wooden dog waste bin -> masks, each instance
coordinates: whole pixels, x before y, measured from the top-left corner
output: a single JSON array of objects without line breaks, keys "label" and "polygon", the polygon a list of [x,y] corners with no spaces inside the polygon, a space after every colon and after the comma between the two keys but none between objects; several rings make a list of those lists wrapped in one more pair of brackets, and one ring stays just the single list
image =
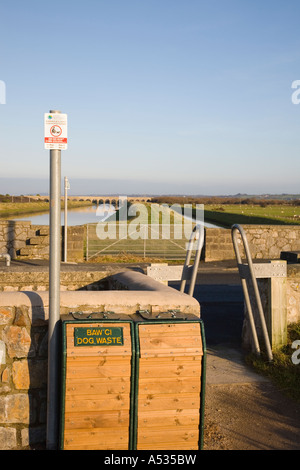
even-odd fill
[{"label": "wooden dog waste bin", "polygon": [[193,315],[167,315],[149,316],[135,323],[136,351],[136,360],[135,375],[136,379],[135,392],[134,447],[138,450],[174,450],[180,450],[201,449],[203,442],[203,430],[205,379],[205,362],[206,350],[203,324],[201,319]]},{"label": "wooden dog waste bin", "polygon": [[132,445],[132,412],[133,408],[131,404],[134,372],[134,356],[133,323],[125,316],[118,315],[116,319],[111,318],[105,318],[100,313],[98,316],[73,314],[62,318],[62,371],[60,449],[69,450],[129,450]]}]

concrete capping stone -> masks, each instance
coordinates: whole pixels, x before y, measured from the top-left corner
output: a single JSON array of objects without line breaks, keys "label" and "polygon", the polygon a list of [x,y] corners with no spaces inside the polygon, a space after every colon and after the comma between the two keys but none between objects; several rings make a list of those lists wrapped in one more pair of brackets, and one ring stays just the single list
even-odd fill
[{"label": "concrete capping stone", "polygon": [[[124,289],[118,290],[96,291],[60,291],[60,302],[62,314],[72,310],[79,311],[90,310],[92,308],[98,311],[113,311],[120,313],[134,314],[138,310],[148,309],[151,311],[162,311],[170,309],[178,309],[187,313],[191,313],[200,316],[200,305],[196,299],[186,294],[182,293],[151,278],[142,273],[126,271],[112,275],[110,279],[122,285]],[[17,307],[25,306],[29,307],[32,312],[32,322],[37,314],[40,320],[43,314],[45,320],[49,319],[49,291],[36,292],[30,291],[19,291],[17,292],[2,292],[0,296],[0,307],[12,306]]]},{"label": "concrete capping stone", "polygon": [[144,291],[153,291],[166,292],[170,292],[170,288],[174,294],[174,289],[161,283],[150,277],[141,273],[132,271],[123,271],[110,276],[111,279],[117,281],[125,287],[131,290]]}]

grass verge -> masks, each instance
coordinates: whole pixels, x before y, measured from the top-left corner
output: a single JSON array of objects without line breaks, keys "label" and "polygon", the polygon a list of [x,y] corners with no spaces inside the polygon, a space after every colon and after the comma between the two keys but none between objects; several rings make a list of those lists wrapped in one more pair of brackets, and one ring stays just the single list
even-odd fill
[{"label": "grass verge", "polygon": [[140,256],[126,252],[120,252],[119,254],[113,255],[104,255],[95,257],[91,257],[86,263],[115,264],[121,263],[128,264],[139,264],[162,263],[166,263],[169,265],[173,264],[177,265],[181,265],[185,262],[181,260],[168,260],[170,259],[165,260],[161,258],[156,258],[146,257]]},{"label": "grass verge", "polygon": [[300,402],[300,364],[293,363],[292,358],[293,354],[299,363],[300,354],[297,354],[297,349],[293,349],[292,346],[293,342],[300,339],[300,322],[298,323],[290,324],[288,327],[288,341],[286,345],[273,352],[273,362],[268,362],[263,356],[259,357],[251,354],[247,357],[247,361],[256,371],[269,378],[272,382],[276,384],[280,390],[290,397]]}]

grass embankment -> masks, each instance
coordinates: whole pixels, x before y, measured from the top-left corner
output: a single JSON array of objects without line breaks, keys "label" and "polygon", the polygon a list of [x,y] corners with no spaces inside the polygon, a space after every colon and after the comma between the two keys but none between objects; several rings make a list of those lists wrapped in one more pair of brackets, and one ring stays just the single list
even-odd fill
[{"label": "grass embankment", "polygon": [[[296,323],[288,326],[288,340],[286,345],[273,352],[273,362],[268,362],[263,356],[259,357],[250,354],[247,358],[247,362],[253,366],[258,372],[266,376],[277,385],[280,390],[290,397],[300,402],[300,363],[296,363],[300,361],[300,352],[299,352],[300,345],[295,349],[292,348],[293,342],[300,340],[300,323]],[[294,353],[294,362],[291,360]]]},{"label": "grass embankment", "polygon": [[264,207],[257,205],[230,205],[224,204],[222,205],[204,205],[204,220],[225,227],[230,227],[234,224],[247,224],[270,225],[300,225],[300,206],[286,205],[267,205]]},{"label": "grass embankment", "polygon": [[[11,218],[24,215],[25,216],[33,214],[41,213],[45,213],[49,212],[49,202],[41,201],[37,201],[33,202],[15,203],[10,202],[0,203],[0,218]],[[88,201],[68,201],[68,209],[83,207],[93,204]],[[64,203],[62,200],[61,204],[62,210],[64,206]]]}]

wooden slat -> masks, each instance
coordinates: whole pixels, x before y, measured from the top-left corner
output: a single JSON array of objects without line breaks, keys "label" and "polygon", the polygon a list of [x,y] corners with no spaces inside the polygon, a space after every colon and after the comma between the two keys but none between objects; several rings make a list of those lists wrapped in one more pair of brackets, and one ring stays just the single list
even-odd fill
[{"label": "wooden slat", "polygon": [[126,364],[117,365],[114,367],[109,366],[94,367],[92,364],[91,366],[87,364],[86,366],[82,365],[77,366],[75,363],[66,368],[66,379],[73,378],[71,377],[92,378],[96,377],[101,378],[101,377],[109,379],[111,377],[130,377],[131,371],[131,367],[130,363]]},{"label": "wooden slat", "polygon": [[187,450],[199,450],[198,444],[197,442],[193,443],[181,443],[179,444],[175,442],[176,443],[169,443],[166,445],[165,443],[147,444],[139,444],[138,446],[138,450],[166,450],[166,448],[169,450],[182,450],[180,451]]},{"label": "wooden slat", "polygon": [[198,429],[196,427],[188,431],[180,429],[171,429],[167,432],[163,429],[159,430],[143,429],[138,432],[138,436],[137,441],[138,445],[143,444],[151,443],[151,445],[166,443],[165,444],[171,443],[175,443],[179,445],[182,443],[190,443],[197,444],[199,437]]},{"label": "wooden slat", "polygon": [[67,357],[77,356],[76,357],[82,356],[85,357],[91,357],[114,356],[131,356],[132,352],[130,347],[125,348],[121,346],[113,346],[109,348],[93,347],[73,347],[68,348],[67,353]]},{"label": "wooden slat", "polygon": [[159,359],[154,358],[152,363],[148,362],[144,364],[140,359],[139,376],[141,378],[161,378],[184,377],[199,377],[201,372],[198,365],[194,362],[176,363],[170,362],[172,361],[159,363]]},{"label": "wooden slat", "polygon": [[79,412],[65,413],[65,430],[80,429],[85,429],[104,428],[102,432],[106,432],[106,428],[117,427],[129,427],[129,410],[110,410],[108,411],[103,411],[95,413],[88,415],[84,412]]},{"label": "wooden slat", "polygon": [[194,409],[198,410],[200,406],[200,394],[194,394],[186,393],[166,394],[160,393],[158,394],[139,394],[138,403],[139,409],[146,410],[159,410]]},{"label": "wooden slat", "polygon": [[112,410],[129,409],[130,400],[128,394],[126,395],[119,394],[109,397],[105,395],[88,396],[85,400],[81,395],[80,399],[77,399],[72,396],[70,397],[66,396],[65,401],[65,412],[89,412],[89,413],[97,411],[108,410]]},{"label": "wooden slat", "polygon": [[173,323],[151,324],[143,324],[139,325],[139,337],[147,336],[148,337],[153,335],[156,336],[160,334],[164,336],[182,336],[187,335],[189,336],[196,335],[200,336],[200,324],[196,323],[188,323],[183,322],[179,323]]},{"label": "wooden slat", "polygon": [[67,394],[71,393],[75,393],[78,397],[80,395],[95,394],[105,394],[130,393],[130,378],[126,377],[118,377],[107,380],[107,378],[92,378],[94,379],[88,378],[73,379],[71,378],[66,382],[65,390]]},{"label": "wooden slat", "polygon": [[166,348],[171,350],[175,348],[196,348],[202,350],[202,342],[200,336],[169,336],[165,337],[162,335],[158,335],[160,336],[156,336],[144,338],[140,338],[140,351],[143,352],[144,350],[155,349],[166,349]]},{"label": "wooden slat", "polygon": [[183,392],[192,393],[200,393],[201,385],[200,378],[196,378],[190,377],[188,379],[184,378],[180,378],[161,378],[155,381],[153,379],[143,378],[139,380],[139,394],[152,393],[166,393],[164,394],[173,393],[185,393]]},{"label": "wooden slat", "polygon": [[173,428],[181,427],[198,426],[200,418],[199,411],[194,409],[182,409],[171,410],[145,411],[140,408],[138,415],[138,428],[141,429],[144,427],[151,428]]},{"label": "wooden slat", "polygon": [[198,354],[202,354],[202,349],[191,348],[185,347],[187,348],[181,348],[177,347],[179,348],[167,349],[160,348],[158,349],[145,349],[141,352],[140,357],[143,358],[151,357],[158,358],[170,357],[183,356],[189,357],[192,355]]},{"label": "wooden slat", "polygon": [[100,449],[115,449],[116,445],[122,445],[128,448],[128,430],[124,430],[123,428],[116,427],[108,430],[103,431],[103,429],[83,430],[78,429],[72,430],[65,432],[64,439],[65,445],[65,449],[76,446],[80,448],[83,446],[96,446]]},{"label": "wooden slat", "polygon": [[94,367],[109,366],[114,367],[117,365],[130,364],[131,358],[127,356],[111,356],[99,357],[91,356],[93,357],[81,356],[67,357],[66,363],[67,367],[74,365],[83,366],[90,365]]},{"label": "wooden slat", "polygon": [[[175,356],[173,355],[165,356],[159,359],[159,363],[162,364],[171,364],[194,363],[198,366],[201,367],[202,359],[202,355],[194,355],[194,354],[190,356]],[[156,358],[150,357],[143,357],[141,361],[144,364],[156,364],[158,363]]]},{"label": "wooden slat", "polygon": [[128,444],[125,442],[126,443],[121,442],[123,443],[116,443],[112,446],[108,444],[106,444],[98,443],[93,445],[91,444],[83,444],[83,443],[76,445],[69,445],[71,444],[64,446],[65,450],[73,451],[80,450],[91,450],[89,451],[96,450],[128,450],[129,448]]},{"label": "wooden slat", "polygon": [[[199,342],[197,337],[197,339],[194,343],[193,339],[184,343],[178,343],[171,344],[166,341],[151,343],[148,339],[141,343],[140,354],[140,358],[147,357],[159,357],[186,356],[191,356],[199,354],[203,354],[202,346]],[[180,337],[175,340],[180,342]]]}]

